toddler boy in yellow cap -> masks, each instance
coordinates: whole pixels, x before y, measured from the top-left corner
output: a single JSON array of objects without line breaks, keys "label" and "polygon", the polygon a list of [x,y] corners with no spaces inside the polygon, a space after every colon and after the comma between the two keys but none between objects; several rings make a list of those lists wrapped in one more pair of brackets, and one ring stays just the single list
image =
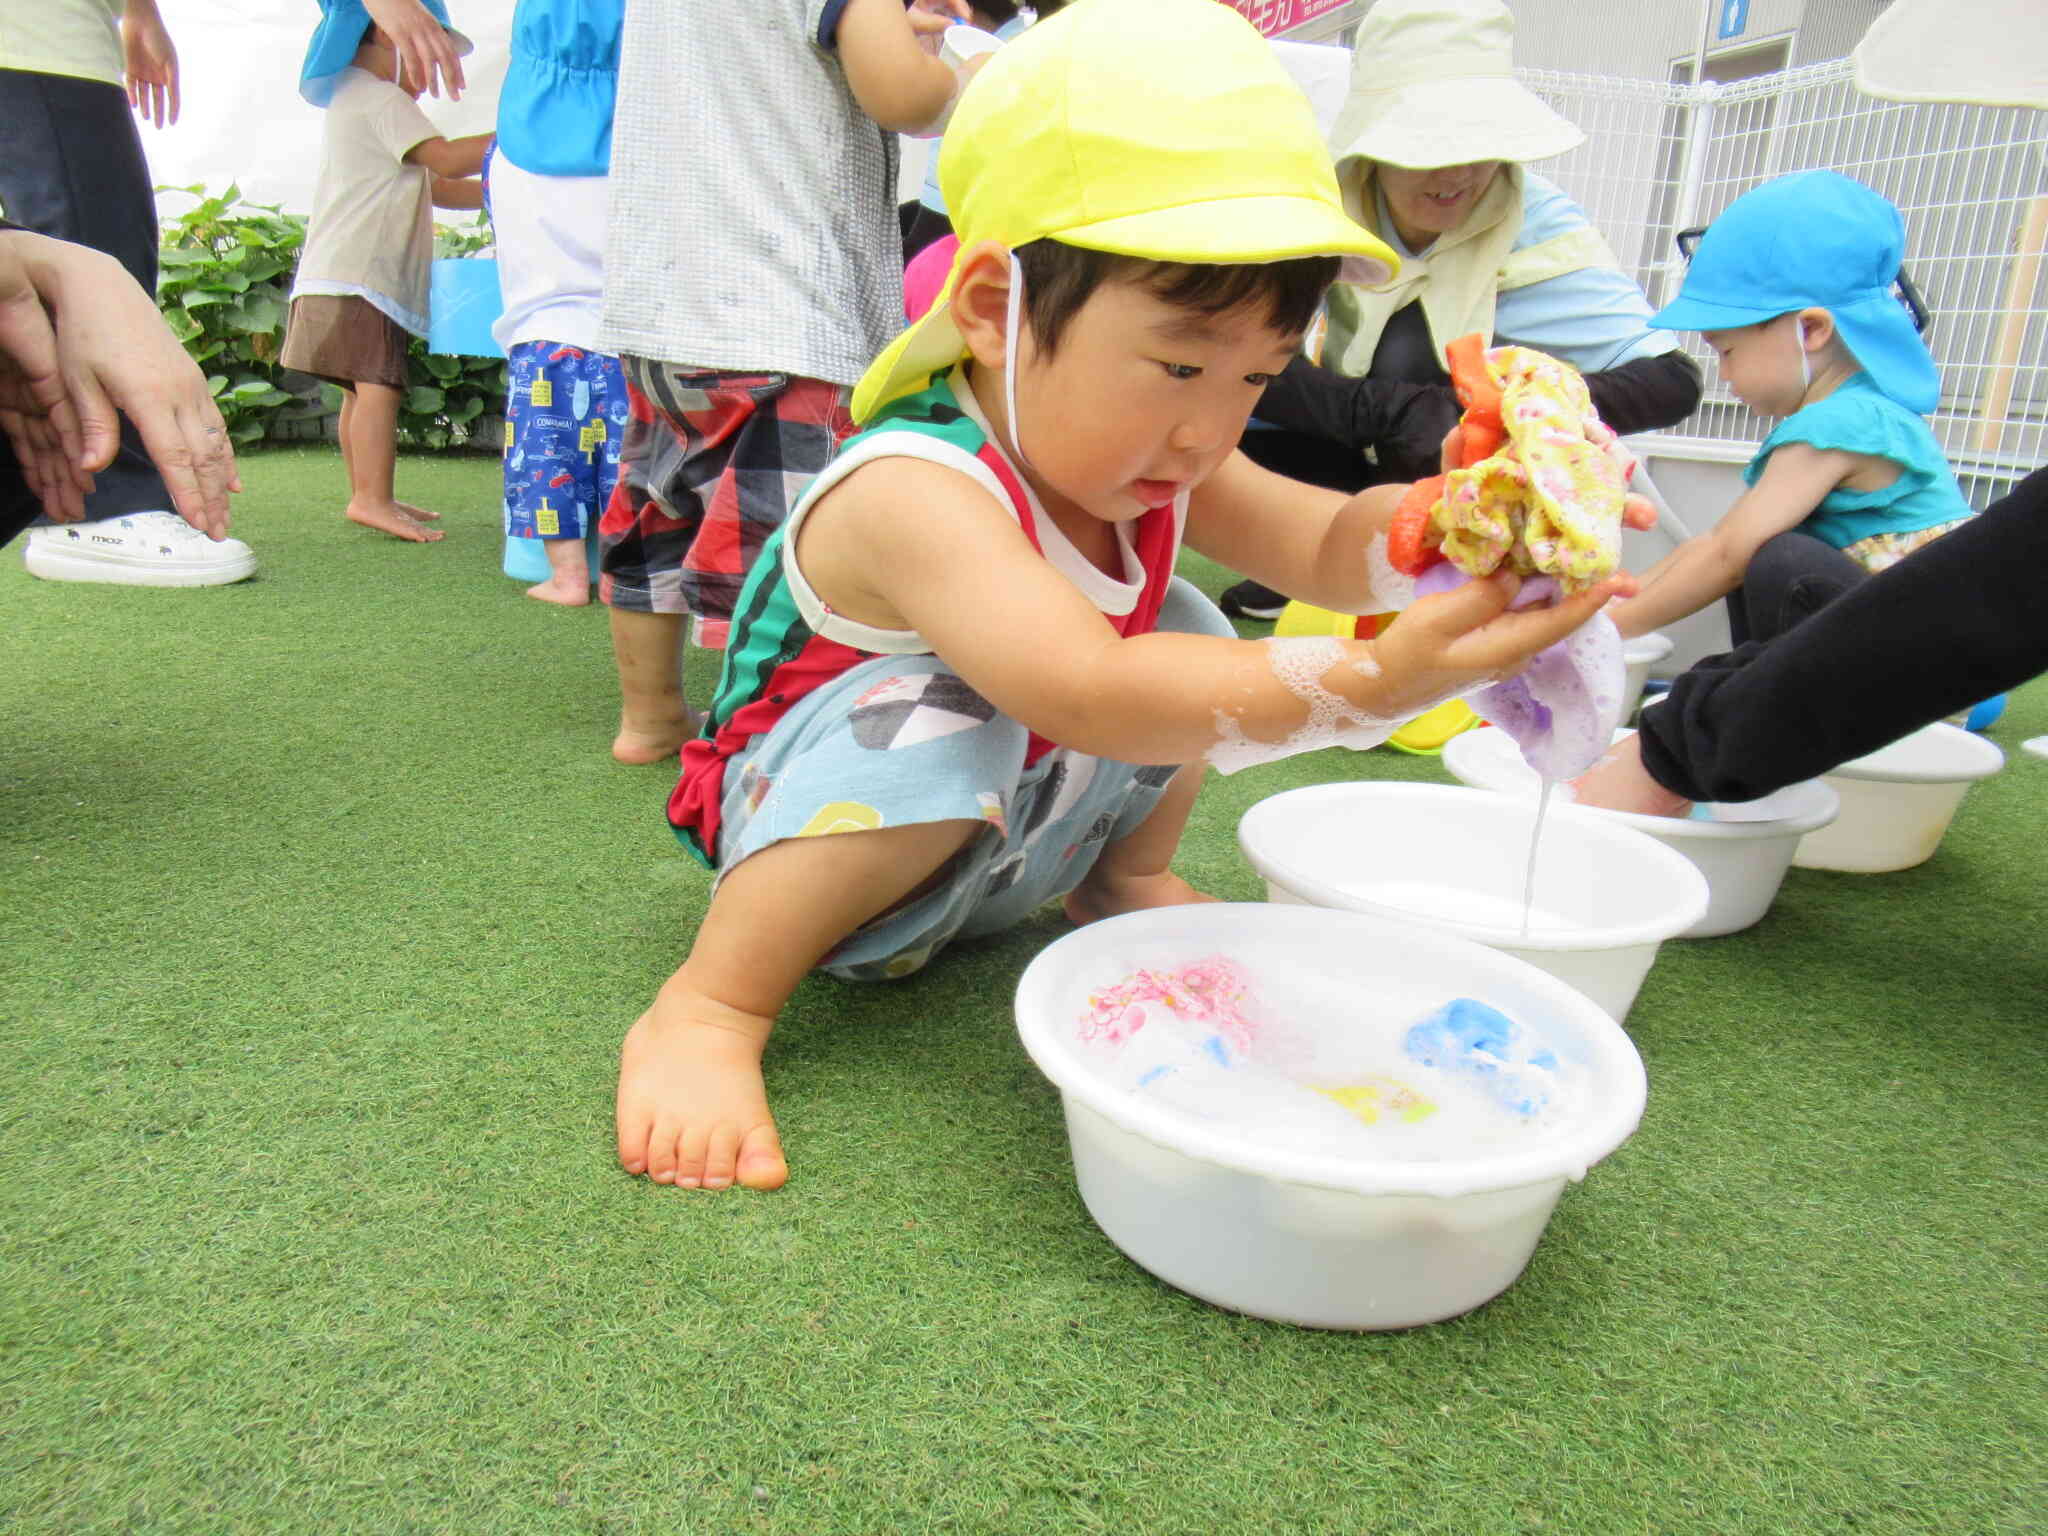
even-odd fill
[{"label": "toddler boy in yellow cap", "polygon": [[788,1171],[762,1085],[760,1055],[782,1005],[814,966],[849,980],[909,975],[954,939],[1002,930],[1054,898],[1075,922],[1205,898],[1169,869],[1208,760],[1227,768],[1341,740],[1366,746],[1437,701],[1510,672],[1588,618],[1619,588],[1608,582],[1558,607],[1510,614],[1511,574],[1422,602],[1378,639],[1244,640],[1173,567],[1182,545],[1339,612],[1378,612],[1403,602],[1384,557],[1384,528],[1406,486],[1381,486],[1351,498],[1270,475],[1235,450],[1261,389],[1285,365],[1343,262],[1361,282],[1385,277],[1394,257],[1346,215],[1308,104],[1247,21],[1215,0],[1079,0],[997,53],[961,97],[945,139],[939,177],[963,243],[939,300],[868,370],[852,406],[866,430],[848,441],[764,549],[741,594],[718,691],[668,806],[672,826],[719,878],[690,954],[625,1038],[617,1108],[619,1158],[626,1170],[685,1187],[780,1186]]}]

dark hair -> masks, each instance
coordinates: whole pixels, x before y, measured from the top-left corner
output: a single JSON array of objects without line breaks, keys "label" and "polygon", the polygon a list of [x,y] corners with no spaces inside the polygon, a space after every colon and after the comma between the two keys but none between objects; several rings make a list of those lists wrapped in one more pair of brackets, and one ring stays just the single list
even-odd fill
[{"label": "dark hair", "polygon": [[984,19],[998,27],[1008,24],[1016,18],[1019,8],[1017,0],[970,0],[971,8],[980,19]]},{"label": "dark hair", "polygon": [[1308,257],[1253,264],[1196,264],[1158,261],[1088,249],[1041,238],[1018,247],[1014,252],[1024,273],[1026,300],[1033,335],[1048,355],[1055,352],[1065,328],[1093,292],[1106,283],[1119,280],[1142,287],[1164,303],[1217,317],[1248,304],[1262,305],[1266,322],[1276,331],[1289,334],[1305,331],[1341,265],[1338,257]]}]

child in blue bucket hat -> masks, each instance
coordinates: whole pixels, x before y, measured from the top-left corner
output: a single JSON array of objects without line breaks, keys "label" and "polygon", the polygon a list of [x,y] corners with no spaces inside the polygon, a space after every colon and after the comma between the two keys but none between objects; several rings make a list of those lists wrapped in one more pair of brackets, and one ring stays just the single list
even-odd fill
[{"label": "child in blue bucket hat", "polygon": [[[344,392],[339,438],[350,491],[344,514],[350,521],[412,542],[438,541],[433,515],[394,498],[395,448],[400,399],[407,386],[410,336],[427,334],[433,235],[432,207],[480,208],[480,169],[491,135],[445,139],[416,103],[426,83],[414,80],[390,37],[372,23],[360,0],[322,0],[322,14],[302,67],[300,94],[327,113],[312,212],[295,279],[281,365],[337,384]],[[470,51],[470,42],[448,26],[444,0],[424,0],[461,53]]]},{"label": "child in blue bucket hat", "polygon": [[1782,419],[1743,471],[1749,489],[1714,529],[1683,544],[1643,575],[1639,594],[1610,613],[1625,638],[1643,634],[1727,597],[1734,643],[1771,639],[1872,573],[1895,563],[1972,516],[1948,463],[1924,418],[1939,402],[1935,364],[1893,286],[1900,272],[1905,232],[1900,211],[1877,191],[1832,171],[1808,171],[1773,179],[1738,199],[1704,232],[1676,300],[1652,317],[1652,325],[1700,332],[1717,357],[1722,379],[1752,411]]}]

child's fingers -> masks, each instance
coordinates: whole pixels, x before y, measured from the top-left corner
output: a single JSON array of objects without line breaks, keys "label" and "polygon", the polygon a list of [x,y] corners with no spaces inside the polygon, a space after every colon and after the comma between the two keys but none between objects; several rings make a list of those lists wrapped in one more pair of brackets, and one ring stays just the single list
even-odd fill
[{"label": "child's fingers", "polygon": [[1655,505],[1646,497],[1637,493],[1630,493],[1624,496],[1622,510],[1622,520],[1625,526],[1643,531],[1656,527],[1658,515]]}]

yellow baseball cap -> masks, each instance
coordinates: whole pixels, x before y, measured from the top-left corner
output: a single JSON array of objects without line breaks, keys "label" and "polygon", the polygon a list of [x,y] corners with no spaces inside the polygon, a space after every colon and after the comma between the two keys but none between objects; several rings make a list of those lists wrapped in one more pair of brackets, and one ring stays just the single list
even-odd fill
[{"label": "yellow baseball cap", "polygon": [[[940,184],[964,252],[985,239],[1016,248],[1039,238],[1153,261],[1231,265],[1320,256],[1345,257],[1344,280],[1372,287],[1398,269],[1398,257],[1345,213],[1329,157],[1307,100],[1250,22],[1218,0],[1080,0],[1027,30],[994,55],[961,95],[940,148]],[[918,390],[968,352],[949,310],[959,266],[955,265],[927,314],[880,353],[856,387],[851,413],[863,422],[889,402]]]}]

